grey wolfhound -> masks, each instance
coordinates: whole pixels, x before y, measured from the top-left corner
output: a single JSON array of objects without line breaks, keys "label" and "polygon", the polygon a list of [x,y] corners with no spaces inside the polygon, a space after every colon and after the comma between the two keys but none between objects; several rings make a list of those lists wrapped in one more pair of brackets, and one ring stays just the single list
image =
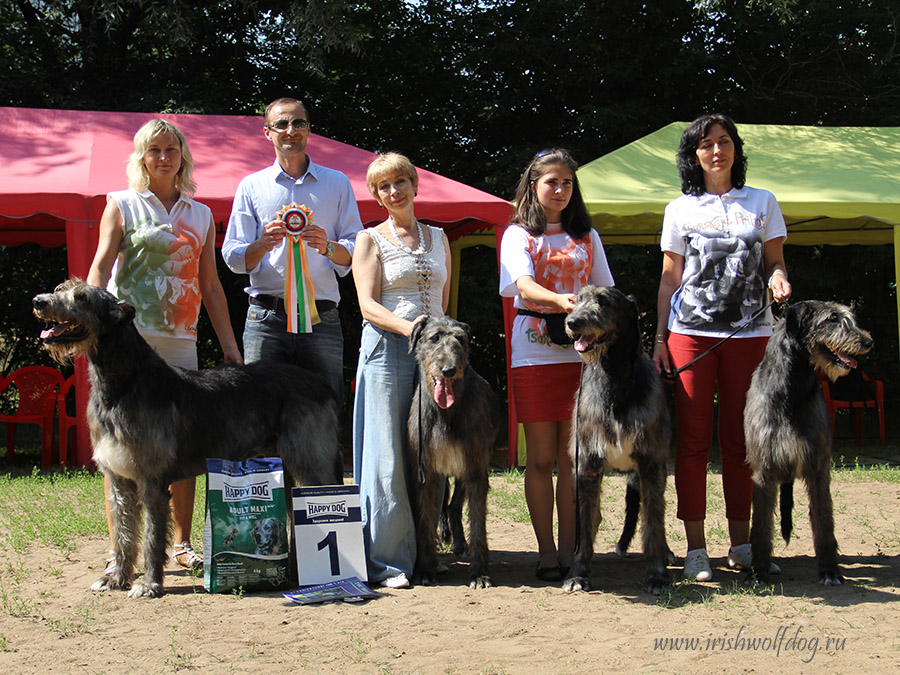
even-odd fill
[{"label": "grey wolfhound", "polygon": [[744,412],[744,426],[748,461],[753,473],[753,504],[751,534],[752,564],[746,581],[768,584],[772,552],[772,536],[776,495],[780,485],[781,534],[787,544],[792,528],[792,488],[794,479],[801,476],[806,484],[809,501],[809,513],[818,565],[818,581],[827,587],[845,582],[837,563],[838,544],[835,537],[830,481],[832,446],[831,430],[822,393],[817,378],[817,370],[833,381],[857,367],[855,357],[867,352],[874,346],[870,334],[858,326],[854,313],[847,307],[833,302],[803,301],[788,307],[768,343],[763,360],[754,372]]},{"label": "grey wolfhound", "polygon": [[455,553],[460,556],[467,546],[462,526],[462,508],[464,499],[468,501],[469,521],[468,555],[471,588],[486,588],[492,585],[488,564],[486,516],[490,461],[499,420],[499,411],[494,394],[486,381],[478,375],[468,363],[470,332],[469,326],[446,317],[425,319],[415,324],[409,340],[409,350],[416,355],[418,376],[408,422],[408,481],[416,524],[417,555],[413,581],[425,585],[434,584],[436,579],[436,536],[437,516],[441,509],[441,489],[448,477],[455,477],[455,490],[449,508],[449,521]]},{"label": "grey wolfhound", "polygon": [[670,583],[666,562],[668,549],[665,537],[665,488],[670,435],[669,416],[661,380],[656,367],[642,349],[636,303],[616,288],[586,286],[579,291],[575,307],[566,320],[566,331],[576,339],[575,346],[584,363],[581,384],[577,393],[571,449],[576,468],[577,524],[575,557],[563,586],[564,591],[590,590],[590,572],[594,541],[601,519],[599,500],[603,472],[609,469],[638,473],[644,553],[648,561],[647,580],[649,592],[656,594]]},{"label": "grey wolfhound", "polygon": [[[36,296],[33,301],[35,315],[50,325],[41,335],[46,349],[60,362],[81,354],[88,358],[91,386],[88,413],[94,461],[109,479],[116,571],[95,581],[91,590],[130,589],[129,597],[162,596],[169,530],[169,484],[205,472],[208,456],[239,460],[262,454],[279,455],[292,478],[308,485],[342,483],[342,457],[337,439],[338,409],[325,383],[307,370],[282,364],[257,364],[192,371],[167,365],[142,338],[133,324],[134,309],[103,289],[70,279],[53,292]],[[142,582],[132,582],[140,537],[140,509],[145,509],[143,548],[145,572]]]}]

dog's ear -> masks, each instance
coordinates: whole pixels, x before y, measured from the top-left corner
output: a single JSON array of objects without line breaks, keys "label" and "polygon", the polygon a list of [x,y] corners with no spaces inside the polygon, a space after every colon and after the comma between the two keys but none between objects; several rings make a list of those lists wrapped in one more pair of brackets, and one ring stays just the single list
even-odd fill
[{"label": "dog's ear", "polygon": [[116,304],[115,311],[114,309],[113,317],[119,325],[131,322],[134,319],[136,311],[132,305],[120,300]]},{"label": "dog's ear", "polygon": [[629,303],[631,309],[635,317],[639,317],[639,310],[637,300],[633,294],[629,294],[625,296]]},{"label": "dog's ear", "polygon": [[462,322],[458,322],[460,327],[463,329],[466,335],[468,344],[469,342],[470,344],[473,336],[471,327],[469,324]]},{"label": "dog's ear", "polygon": [[413,353],[424,328],[428,321],[428,317],[424,317],[419,321],[415,322],[410,333],[409,340],[408,353]]},{"label": "dog's ear", "polygon": [[789,335],[800,335],[809,320],[811,309],[807,302],[801,301],[788,306],[786,309],[782,320],[785,321],[785,327]]}]

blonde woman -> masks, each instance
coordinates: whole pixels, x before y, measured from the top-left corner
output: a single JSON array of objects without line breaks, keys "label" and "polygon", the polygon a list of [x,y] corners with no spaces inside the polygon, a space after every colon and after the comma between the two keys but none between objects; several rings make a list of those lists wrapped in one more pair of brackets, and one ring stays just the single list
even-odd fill
[{"label": "blonde woman", "polygon": [[[232,331],[225,295],[217,275],[215,259],[215,229],[210,208],[191,199],[196,187],[192,178],[193,160],[182,132],[169,122],[155,118],[142,126],[134,136],[134,148],[127,165],[128,189],[110,193],[100,223],[99,244],[86,281],[91,284],[107,288],[119,298],[136,307],[135,324],[141,334],[169,364],[192,369],[197,369],[196,332],[201,299],[206,308],[222,348],[226,362],[243,363]],[[202,559],[193,549],[190,540],[195,489],[195,479],[187,479],[170,486],[174,529],[174,559],[180,566],[196,570],[202,569]],[[110,551],[106,572],[111,573],[115,564]],[[107,504],[107,518],[113,533]]]},{"label": "blonde woman", "polygon": [[415,358],[408,350],[408,337],[415,322],[426,316],[444,316],[449,298],[450,249],[442,229],[420,223],[413,213],[418,180],[416,169],[405,156],[395,153],[380,154],[367,169],[367,184],[376,201],[388,212],[386,221],[358,235],[353,256],[353,273],[364,323],[357,371],[353,431],[354,477],[360,488],[369,580],[391,588],[408,587],[416,556],[415,525],[407,494],[404,465],[407,419],[414,390]]}]

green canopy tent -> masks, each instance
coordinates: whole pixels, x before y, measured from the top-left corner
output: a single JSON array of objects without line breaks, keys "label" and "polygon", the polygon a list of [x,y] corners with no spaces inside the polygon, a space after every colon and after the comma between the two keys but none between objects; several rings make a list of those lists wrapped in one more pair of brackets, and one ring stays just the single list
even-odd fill
[{"label": "green canopy tent", "polygon": [[[895,244],[895,272],[900,279],[900,142],[899,127],[818,127],[740,124],[739,129],[748,159],[748,184],[772,191],[780,204],[788,226],[788,243],[802,245],[825,244]],[[579,183],[587,208],[605,243],[658,244],[665,205],[681,194],[679,177],[675,165],[675,156],[682,134],[688,123],[676,122],[587,164],[578,169]]]}]

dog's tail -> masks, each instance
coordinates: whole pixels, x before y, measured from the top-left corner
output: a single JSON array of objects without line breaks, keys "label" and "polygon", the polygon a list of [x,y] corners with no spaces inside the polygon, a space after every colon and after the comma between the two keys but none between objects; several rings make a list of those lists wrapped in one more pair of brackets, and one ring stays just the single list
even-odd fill
[{"label": "dog's tail", "polygon": [[616,547],[616,553],[620,556],[625,556],[635,533],[640,511],[640,480],[637,473],[630,473],[627,480],[625,500],[626,504],[625,515],[625,520],[622,533]]},{"label": "dog's tail", "polygon": [[782,537],[787,545],[789,542],[792,531],[793,488],[793,480],[782,484],[780,490],[780,503],[781,531]]}]

